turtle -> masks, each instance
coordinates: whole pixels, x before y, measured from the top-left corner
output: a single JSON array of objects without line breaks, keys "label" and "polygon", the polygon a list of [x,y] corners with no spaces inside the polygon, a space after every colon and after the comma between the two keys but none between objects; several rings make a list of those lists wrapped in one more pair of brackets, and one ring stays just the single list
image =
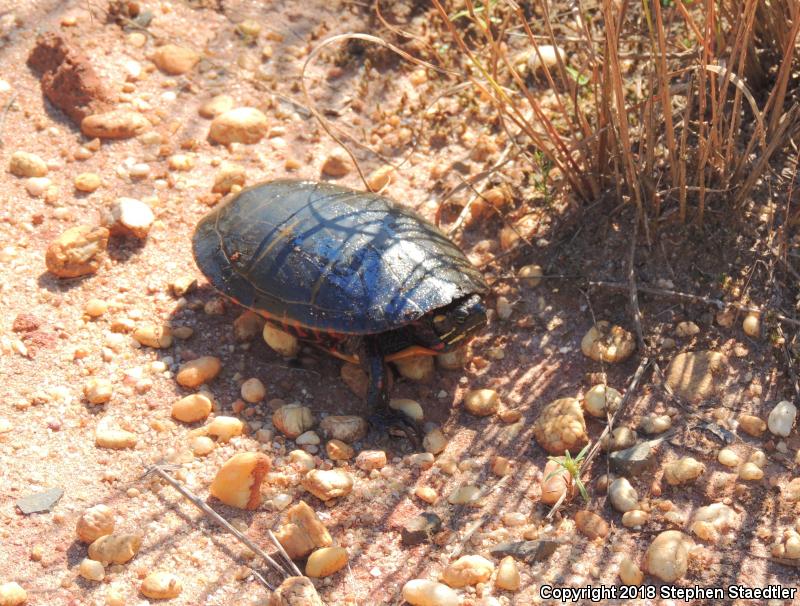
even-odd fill
[{"label": "turtle", "polygon": [[455,350],[488,322],[483,298],[488,289],[481,273],[449,238],[418,214],[382,195],[359,191],[326,182],[283,179],[259,183],[236,192],[198,222],[192,239],[195,262],[214,288],[226,298],[259,314],[272,326],[320,348],[345,361],[360,365],[370,377],[366,395],[372,424],[386,428],[410,424],[407,418],[389,408],[389,372],[387,364],[409,356],[439,354]]}]

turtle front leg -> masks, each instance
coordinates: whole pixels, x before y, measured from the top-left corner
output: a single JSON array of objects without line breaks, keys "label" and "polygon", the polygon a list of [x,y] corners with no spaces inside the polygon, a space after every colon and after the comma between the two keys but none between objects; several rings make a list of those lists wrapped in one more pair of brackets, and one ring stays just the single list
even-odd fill
[{"label": "turtle front leg", "polygon": [[362,366],[369,376],[369,383],[367,391],[367,402],[370,409],[369,423],[377,434],[392,433],[391,430],[396,430],[410,440],[417,448],[420,444],[421,438],[420,428],[404,414],[389,407],[389,370],[384,360],[378,341],[373,337],[365,337],[359,355]]}]

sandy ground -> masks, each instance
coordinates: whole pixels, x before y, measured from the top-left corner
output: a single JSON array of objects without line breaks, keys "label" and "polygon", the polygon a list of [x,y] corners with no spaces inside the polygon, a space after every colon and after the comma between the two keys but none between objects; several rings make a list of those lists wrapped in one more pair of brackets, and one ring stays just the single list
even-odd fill
[{"label": "sandy ground", "polygon": [[[19,581],[33,605],[102,604],[111,588],[127,596],[127,604],[148,603],[138,591],[141,578],[155,569],[176,572],[185,586],[174,604],[263,604],[267,594],[244,567],[260,564],[169,487],[142,475],[151,464],[164,460],[180,464],[179,478],[204,499],[217,468],[234,453],[261,449],[290,483],[264,486],[265,501],[284,491],[311,504],[351,558],[345,570],[316,583],[326,604],[399,604],[402,585],[411,578],[436,578],[455,552],[484,554],[497,542],[538,535],[564,543],[547,562],[521,565],[522,590],[501,592],[490,583],[461,591],[464,604],[528,604],[541,602],[539,587],[548,583],[573,587],[618,584],[618,563],[626,555],[641,564],[645,548],[659,531],[683,527],[695,508],[725,499],[739,513],[735,530],[718,544],[705,544],[679,585],[797,586],[797,569],[770,561],[769,544],[797,520],[799,506],[782,499],[780,488],[797,474],[791,463],[800,443],[796,431],[786,440],[788,455],[774,456],[775,443],[738,433],[732,448],[746,458],[757,447],[770,454],[763,481],[743,483],[715,460],[720,443],[706,433],[686,429],[701,417],[728,423],[742,411],[763,416],[789,392],[769,345],[746,338],[737,324],[727,330],[712,323],[706,309],[643,296],[645,316],[663,367],[675,351],[660,348],[678,320],[696,320],[702,332],[676,342],[679,350],[713,348],[728,355],[730,367],[722,395],[703,409],[678,409],[647,375],[623,422],[633,428],[647,412],[669,413],[679,434],[658,453],[662,463],[689,454],[706,464],[706,473],[691,487],[668,487],[660,473],[634,478],[634,486],[653,513],[641,531],[627,530],[594,482],[606,469],[601,456],[588,475],[593,508],[612,525],[608,538],[591,542],[575,530],[576,500],[550,522],[538,500],[546,454],[532,440],[532,423],[547,401],[586,392],[602,367],[581,355],[580,341],[595,315],[632,328],[624,294],[593,292],[589,300],[569,282],[549,281],[534,290],[510,281],[495,281],[495,294],[504,294],[515,306],[508,321],[493,316],[488,329],[472,343],[473,356],[463,371],[439,371],[430,385],[397,380],[394,395],[421,401],[427,420],[442,424],[450,443],[442,456],[459,464],[453,475],[437,467],[422,472],[408,464],[409,445],[401,441],[355,445],[389,450],[389,467],[369,475],[348,465],[357,482],[352,495],[325,505],[300,489],[285,456],[296,446],[278,434],[263,443],[254,438],[259,429],[271,430],[271,414],[278,401],[305,403],[318,415],[368,413],[339,378],[339,361],[308,349],[304,365],[289,365],[259,340],[242,344],[235,341],[231,324],[241,311],[228,306],[222,315],[206,314],[203,306],[215,296],[192,261],[190,242],[193,226],[208,209],[206,202],[220,161],[233,161],[247,168],[247,183],[287,176],[319,179],[322,162],[336,146],[301,105],[297,77],[316,40],[335,33],[375,29],[371,13],[357,2],[224,2],[224,11],[180,2],[142,2],[155,15],[142,49],[93,2],[0,2],[0,108],[11,104],[3,124],[0,181],[0,334],[2,338],[0,416],[12,429],[0,435],[0,581]],[[323,54],[312,73],[312,94],[333,119],[399,158],[409,150],[399,133],[435,96],[438,84],[412,85],[408,65],[371,65],[374,56],[343,52],[339,46]],[[24,65],[38,31],[63,31],[78,42],[121,105],[137,105],[162,137],[159,145],[138,138],[105,143],[85,161],[73,157],[87,139],[42,97],[38,77]],[[95,275],[75,280],[57,280],[45,270],[44,254],[49,242],[70,225],[98,222],[103,209],[121,195],[148,201],[157,216],[147,241],[112,237],[107,260]],[[201,459],[191,456],[188,426],[170,419],[170,405],[185,393],[172,376],[181,361],[203,354],[221,357],[224,370],[209,386],[219,413],[244,418],[248,431]],[[574,271],[614,279],[622,277],[630,218],[623,215],[573,237],[559,238],[542,227],[540,245],[527,258],[563,275]],[[444,145],[418,145],[387,193],[432,218],[445,177],[434,176],[442,166],[467,173],[486,166],[469,155],[484,126],[477,121],[469,137],[447,137]],[[118,530],[144,533],[143,548],[131,563],[110,568],[105,582],[89,582],[76,575],[87,548],[75,539],[74,524],[82,511],[99,502],[116,509]],[[272,134],[255,145],[227,148],[207,142],[208,121],[198,116],[198,106],[221,91],[268,114]],[[27,194],[24,181],[5,171],[8,156],[19,149],[45,158],[58,195],[49,202]],[[203,52],[204,60],[188,75],[171,77],[158,72],[147,58],[157,41],[182,44]],[[498,390],[505,406],[522,412],[519,424],[473,417],[460,410],[465,391],[479,386]],[[649,259],[642,250],[642,270],[653,282],[666,265],[675,269],[675,288],[695,289],[692,267],[721,262],[715,253]],[[263,546],[283,517],[267,505],[248,513],[209,500],[214,507]],[[145,321],[192,327],[193,337],[162,350],[139,347],[126,330]],[[409,518],[427,509],[437,512],[445,526],[433,544],[403,547],[399,530]],[[95,447],[94,431],[102,419],[139,436],[135,449],[115,451]],[[14,505],[19,497],[53,487],[66,491],[52,512],[24,516]],[[460,236],[462,246],[479,263],[498,251],[496,225]],[[91,375],[111,379],[115,391],[109,404],[93,407],[83,399],[83,385]],[[491,489],[480,507],[452,506],[443,498],[458,486],[472,483]],[[242,407],[236,404],[242,380],[257,376],[268,387],[264,404]],[[639,362],[637,357],[607,370],[609,384],[623,391]],[[75,191],[72,179],[83,171],[101,174],[104,185],[89,195]],[[263,30],[253,46],[239,38],[234,26],[246,18],[258,19]],[[167,170],[166,156],[182,151],[194,157],[194,168],[186,173]],[[496,454],[514,461],[514,473],[501,484],[489,469]],[[198,278],[199,288],[182,298],[171,295],[169,284],[186,276]],[[127,61],[138,62],[145,72],[128,93],[122,93]],[[412,495],[420,483],[436,488],[441,499],[431,508]],[[94,321],[83,314],[90,298],[105,299],[110,310]],[[16,333],[12,326],[21,313],[31,317],[36,328]],[[136,163],[148,163],[150,176],[134,180],[126,170]],[[526,515],[524,526],[505,526],[502,515],[516,511]],[[492,267],[493,278],[514,272],[510,263]],[[444,112],[444,129],[459,122],[458,112]],[[604,425],[590,419],[588,431],[596,439]],[[359,187],[353,171],[337,183]],[[382,164],[364,151],[366,170]],[[661,600],[637,599],[617,603],[674,603]],[[671,506],[683,523],[664,517]],[[286,170],[286,159],[297,160],[298,170]]]}]

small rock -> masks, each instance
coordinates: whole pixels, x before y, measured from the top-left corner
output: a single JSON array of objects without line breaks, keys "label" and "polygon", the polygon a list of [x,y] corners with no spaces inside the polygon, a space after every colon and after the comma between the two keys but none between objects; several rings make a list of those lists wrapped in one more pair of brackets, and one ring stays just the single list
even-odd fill
[{"label": "small rock", "polygon": [[551,45],[538,45],[538,53],[536,48],[530,50],[530,53],[527,57],[527,68],[534,74],[544,70],[544,67],[552,71],[558,64],[560,60],[563,64],[567,64],[567,56],[565,51],[559,47]]},{"label": "small rock", "polygon": [[32,177],[27,179],[25,186],[27,192],[34,197],[41,197],[48,191],[52,183],[51,179],[44,177]]},{"label": "small rock", "polygon": [[415,491],[415,495],[423,501],[429,504],[435,504],[438,499],[438,495],[435,489],[429,486],[419,486]]},{"label": "small rock", "polygon": [[250,378],[243,383],[240,389],[241,396],[246,402],[253,403],[257,403],[264,399],[266,393],[266,389],[262,382],[257,378]]},{"label": "small rock", "polygon": [[457,593],[452,589],[444,584],[428,580],[420,579],[417,579],[406,582],[402,589],[402,598],[412,606],[459,606],[461,601]]},{"label": "small rock", "polygon": [[313,509],[304,502],[300,501],[287,510],[287,522],[280,527],[276,533],[276,537],[291,558],[296,559],[304,558],[316,548],[332,546],[332,538],[324,525],[319,519]]},{"label": "small rock", "polygon": [[298,436],[295,440],[296,444],[302,446],[314,446],[320,444],[321,441],[319,436],[313,431],[307,431]]},{"label": "small rock", "polygon": [[194,161],[193,157],[186,154],[174,154],[168,157],[167,163],[170,170],[184,172],[190,171],[194,166]]},{"label": "small rock", "polygon": [[330,459],[335,460],[351,460],[355,454],[354,450],[351,446],[340,440],[332,439],[326,443],[326,451]]},{"label": "small rock", "polygon": [[636,341],[632,334],[619,326],[613,326],[607,321],[599,321],[595,326],[591,327],[582,340],[581,345],[582,352],[588,357],[596,361],[603,361],[611,363],[621,363],[630,357],[636,347]]},{"label": "small rock", "polygon": [[562,543],[550,540],[529,540],[527,541],[519,541],[507,543],[501,543],[490,549],[492,555],[500,557],[511,556],[515,559],[531,564],[548,559]]},{"label": "small rock", "polygon": [[137,238],[143,239],[147,237],[152,224],[155,218],[153,213],[148,205],[136,199],[124,197],[120,197],[111,208],[111,232],[116,234],[125,235],[131,235]]},{"label": "small rock", "polygon": [[203,103],[198,110],[200,115],[204,118],[212,119],[233,109],[235,103],[233,97],[225,94],[221,94],[214,97]]},{"label": "small rock", "polygon": [[394,362],[400,375],[412,381],[424,383],[431,382],[434,376],[434,361],[432,356],[412,356],[414,357],[403,358]]},{"label": "small rock", "polygon": [[632,447],[636,444],[637,436],[636,432],[625,426],[621,426],[614,429],[610,434],[606,435],[601,444],[603,450],[609,452],[614,452],[627,449]]},{"label": "small rock", "polygon": [[171,599],[179,596],[182,591],[182,584],[180,578],[174,574],[167,572],[155,572],[147,575],[140,586],[140,591],[145,597],[153,599]]},{"label": "small rock", "polygon": [[738,471],[738,476],[741,480],[748,481],[757,481],[762,479],[764,475],[763,470],[759,466],[752,462],[747,462],[742,464]]},{"label": "small rock", "polygon": [[330,470],[311,470],[305,477],[302,482],[303,487],[309,492],[321,500],[325,501],[335,498],[348,495],[352,491],[353,485],[353,478],[345,470],[337,468]]},{"label": "small rock", "polygon": [[608,523],[600,516],[588,510],[581,510],[575,513],[575,520],[576,526],[580,532],[586,536],[591,540],[598,538],[603,538],[607,536],[609,531]]},{"label": "small rock", "polygon": [[247,171],[244,167],[227,162],[222,164],[215,177],[212,192],[226,195],[231,192],[234,187],[242,188],[245,184]]},{"label": "small rock", "polygon": [[92,581],[102,581],[105,577],[105,570],[102,563],[85,557],[81,562],[79,566],[79,575],[85,579]]},{"label": "small rock", "polygon": [[91,115],[83,119],[81,123],[81,130],[86,137],[105,139],[121,139],[134,137],[139,135],[151,128],[150,122],[143,116],[137,112],[126,110],[116,110],[109,112]]},{"label": "small rock", "polygon": [[358,468],[364,471],[370,471],[376,469],[380,469],[386,466],[387,462],[387,457],[385,452],[381,450],[366,450],[359,453],[356,459],[355,463]]},{"label": "small rock", "polygon": [[[27,593],[20,585],[15,582],[9,582],[0,584],[0,606],[20,606],[27,601]],[[455,601],[452,606],[458,606],[458,601]]]},{"label": "small rock", "polygon": [[609,498],[614,508],[623,513],[639,508],[639,501],[637,492],[626,478],[618,478],[613,481],[609,487]]},{"label": "small rock", "polygon": [[517,591],[521,585],[521,579],[517,564],[513,557],[507,556],[499,563],[495,584],[498,589],[509,591]]},{"label": "small rock", "polygon": [[9,162],[9,172],[18,177],[44,177],[48,172],[48,167],[45,161],[35,154],[22,151],[17,151],[12,154]]},{"label": "small rock", "polygon": [[341,547],[323,547],[313,552],[309,557],[306,564],[305,572],[308,577],[319,578],[327,577],[342,569],[348,563],[348,555],[347,550]]},{"label": "small rock", "polygon": [[702,351],[698,352],[686,352],[678,354],[669,365],[666,375],[666,383],[677,395],[693,403],[698,403],[712,396],[719,388],[721,376],[725,370],[727,362],[723,355],[713,351]]},{"label": "small rock", "polygon": [[558,502],[562,495],[567,492],[567,499],[572,495],[573,485],[573,480],[569,473],[558,461],[548,460],[543,471],[541,482],[541,500],[544,505],[553,505]]},{"label": "small rock", "polygon": [[538,286],[541,282],[541,278],[543,275],[543,268],[538,265],[525,265],[518,270],[517,277],[524,285],[530,288]]},{"label": "small rock", "polygon": [[508,320],[511,316],[513,312],[513,305],[509,302],[507,298],[503,296],[499,296],[496,301],[496,305],[497,317],[501,320]]},{"label": "small rock", "polygon": [[760,315],[755,312],[749,312],[744,318],[742,326],[744,333],[753,338],[759,338],[761,333]]},{"label": "small rock", "polygon": [[98,405],[107,403],[111,399],[113,392],[112,382],[107,379],[97,378],[90,378],[84,385],[84,396],[90,404]]},{"label": "small rock", "polygon": [[618,572],[620,579],[624,585],[632,585],[637,586],[642,584],[644,580],[644,575],[639,566],[628,557],[625,557],[620,563]]},{"label": "small rock", "polygon": [[622,524],[627,528],[639,528],[649,521],[649,514],[642,510],[634,509],[624,513],[622,517]]},{"label": "small rock", "polygon": [[352,167],[352,160],[346,152],[340,148],[335,148],[323,163],[321,170],[324,175],[335,177],[341,177],[347,175],[350,171]]},{"label": "small rock", "polygon": [[642,418],[639,424],[639,428],[643,433],[651,435],[659,434],[664,432],[670,428],[672,424],[672,419],[667,415],[661,415],[649,414]]},{"label": "small rock", "polygon": [[791,431],[797,416],[797,407],[789,401],[784,400],[778,403],[769,414],[767,423],[770,432],[775,435],[783,437],[788,437]]},{"label": "small rock", "polygon": [[172,417],[180,421],[187,423],[192,423],[206,419],[209,415],[213,407],[211,400],[204,394],[198,393],[186,396],[177,401],[172,405],[171,412]]},{"label": "small rock", "polygon": [[740,457],[732,450],[728,448],[724,448],[719,451],[717,458],[719,463],[727,467],[733,468],[738,466],[741,462]]},{"label": "small rock", "polygon": [[200,59],[199,54],[191,49],[171,44],[167,44],[157,48],[152,55],[151,59],[156,66],[162,71],[170,75],[181,75],[186,73],[192,69]]},{"label": "small rock", "polygon": [[452,492],[451,492],[447,499],[450,504],[457,505],[469,505],[476,506],[481,498],[481,491],[476,485],[471,484],[458,487]]},{"label": "small rock", "polygon": [[571,398],[561,398],[550,403],[542,411],[535,423],[533,429],[534,436],[541,447],[551,454],[562,455],[567,451],[577,455],[577,450],[587,442],[588,438],[581,405],[577,399]]},{"label": "small rock", "polygon": [[800,502],[800,478],[795,478],[781,487],[781,493],[788,502]]},{"label": "small rock", "polygon": [[269,129],[269,124],[266,116],[257,109],[249,107],[240,107],[225,112],[214,118],[210,128],[209,137],[213,142],[225,145],[235,143],[254,144],[261,140],[267,133]]},{"label": "small rock", "polygon": [[85,510],[78,520],[76,526],[76,534],[82,542],[91,544],[99,538],[113,533],[115,526],[115,517],[113,512],[107,505],[99,504]]},{"label": "small rock", "polygon": [[445,353],[436,355],[436,364],[441,368],[447,370],[459,370],[463,368],[466,363],[468,351],[466,347],[460,347],[452,351]]},{"label": "small rock", "polygon": [[703,540],[715,542],[719,539],[719,534],[727,531],[735,526],[737,521],[737,514],[732,508],[722,503],[714,503],[710,505],[698,508],[693,515],[691,529],[693,533]]},{"label": "small rock", "polygon": [[234,455],[220,468],[211,484],[210,493],[225,504],[242,509],[252,510],[257,508],[261,503],[261,495],[260,488],[271,465],[270,459],[265,454],[258,452],[246,452]]},{"label": "small rock", "polygon": [[385,165],[373,171],[367,178],[367,185],[371,191],[378,192],[390,184],[393,179],[396,170],[390,165]]},{"label": "small rock", "polygon": [[760,437],[767,428],[767,423],[762,419],[756,416],[747,414],[743,414],[738,418],[739,428],[747,434],[753,437]]},{"label": "small rock", "polygon": [[182,364],[176,376],[176,381],[182,386],[189,388],[196,388],[203,384],[212,380],[218,375],[222,367],[221,362],[218,358],[210,356],[203,356]]},{"label": "small rock", "polygon": [[255,312],[248,310],[237,317],[234,323],[234,335],[237,341],[242,342],[249,341],[262,333],[265,324],[265,320]]},{"label": "small rock", "polygon": [[102,180],[100,176],[95,173],[81,173],[76,176],[74,180],[74,186],[79,191],[89,193],[96,191],[102,185]]},{"label": "small rock", "polygon": [[401,531],[402,543],[407,546],[414,546],[426,542],[431,542],[433,536],[441,530],[442,526],[442,521],[440,517],[432,512],[424,512],[408,521],[403,527]]},{"label": "small rock", "polygon": [[142,542],[142,536],[139,534],[110,534],[98,538],[89,546],[88,551],[89,558],[105,563],[123,564],[129,561],[137,554]]},{"label": "small rock", "polygon": [[210,438],[206,436],[194,436],[190,443],[194,456],[205,456],[211,453],[215,447],[215,442]]},{"label": "small rock", "polygon": [[77,226],[67,230],[49,245],[46,254],[46,264],[49,271],[60,278],[73,278],[97,272],[101,263],[107,247],[109,232],[105,227]]},{"label": "small rock", "polygon": [[680,338],[684,338],[692,336],[697,334],[701,331],[699,327],[696,323],[689,321],[683,321],[678,324],[675,332],[676,336]]},{"label": "small rock", "polygon": [[648,548],[645,556],[647,572],[667,583],[671,583],[683,577],[688,569],[688,562],[689,552],[693,545],[692,539],[678,530],[669,530],[661,533],[655,538]]},{"label": "small rock", "polygon": [[592,387],[586,394],[582,403],[586,412],[595,417],[602,418],[606,418],[607,413],[613,414],[618,409],[622,399],[620,392],[613,388],[603,384],[599,384]]},{"label": "small rock", "polygon": [[94,298],[89,300],[86,304],[84,308],[84,312],[90,317],[95,318],[102,316],[108,309],[108,303],[103,300]]},{"label": "small rock", "polygon": [[494,564],[486,558],[476,555],[466,555],[459,558],[447,566],[442,575],[442,581],[451,587],[458,588],[485,582],[490,579],[494,571]]},{"label": "small rock", "polygon": [[705,471],[705,467],[702,463],[691,457],[683,457],[666,465],[664,469],[664,477],[670,485],[676,485],[689,483],[694,481]]},{"label": "small rock", "polygon": [[28,515],[34,513],[48,512],[52,510],[64,494],[63,488],[52,488],[41,492],[29,494],[18,499],[15,504],[23,514]]},{"label": "small rock", "polygon": [[434,428],[426,434],[423,439],[423,447],[426,452],[436,455],[444,451],[448,443],[447,439],[440,428]]},{"label": "small rock", "polygon": [[389,403],[391,409],[398,410],[414,421],[419,422],[423,420],[424,416],[424,412],[422,406],[417,401],[409,399],[391,399]]},{"label": "small rock", "polygon": [[369,377],[365,371],[357,364],[346,363],[341,366],[340,374],[343,381],[353,393],[365,400],[367,393],[370,382]]},{"label": "small rock", "polygon": [[[272,420],[274,427],[288,437],[294,439],[313,427],[314,423],[314,418],[310,408],[301,405],[297,403],[292,403],[280,407],[273,413]],[[326,428],[321,426],[324,432]]]},{"label": "small rock", "polygon": [[239,419],[235,417],[225,416],[217,416],[213,421],[206,426],[207,433],[217,437],[219,443],[223,443],[227,442],[232,438],[243,434],[244,428],[244,423]]},{"label": "small rock", "polygon": [[166,326],[151,324],[145,324],[136,328],[133,334],[134,339],[144,346],[160,349],[171,347],[173,339],[170,328]]},{"label": "small rock", "polygon": [[492,389],[478,389],[468,392],[464,398],[464,405],[466,410],[470,413],[476,416],[488,416],[497,412],[500,404],[500,398],[496,391]]},{"label": "small rock", "polygon": [[95,442],[97,447],[117,450],[134,448],[138,442],[138,436],[131,432],[125,430],[98,425],[95,435]]},{"label": "small rock", "polygon": [[285,358],[289,359],[297,357],[300,350],[300,345],[299,341],[295,336],[276,328],[269,323],[265,323],[262,333],[263,338],[269,347]]},{"label": "small rock", "polygon": [[285,579],[273,594],[269,602],[269,606],[324,606],[319,596],[313,583],[308,577],[302,576],[295,576]]},{"label": "small rock", "polygon": [[330,439],[337,439],[343,442],[350,444],[365,437],[368,429],[368,424],[362,417],[350,415],[331,415],[322,420],[320,424],[321,431]]}]

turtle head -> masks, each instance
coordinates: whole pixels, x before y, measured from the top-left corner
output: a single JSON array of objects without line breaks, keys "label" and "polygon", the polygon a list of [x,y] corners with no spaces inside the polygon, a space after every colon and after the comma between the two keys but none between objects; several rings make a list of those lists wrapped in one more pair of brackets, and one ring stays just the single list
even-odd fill
[{"label": "turtle head", "polygon": [[471,336],[487,323],[486,308],[480,295],[472,294],[458,299],[446,307],[438,309],[432,314],[430,322],[438,342],[444,345],[444,351],[448,351],[462,345],[465,339]]}]

